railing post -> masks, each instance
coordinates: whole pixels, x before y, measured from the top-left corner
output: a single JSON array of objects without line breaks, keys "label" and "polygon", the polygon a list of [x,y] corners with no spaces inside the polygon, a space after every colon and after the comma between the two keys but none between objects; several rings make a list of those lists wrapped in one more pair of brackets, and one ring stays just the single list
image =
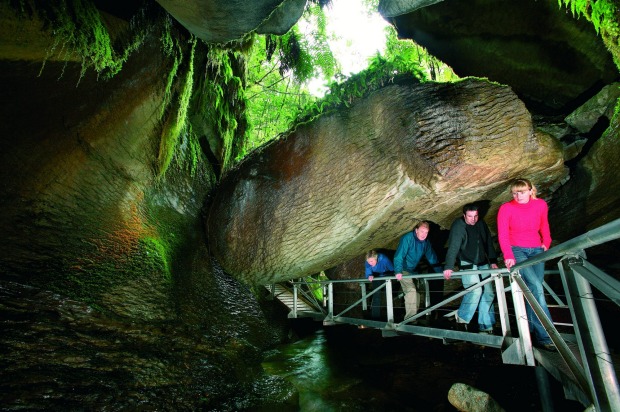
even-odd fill
[{"label": "railing post", "polygon": [[535,366],[535,362],[529,328],[529,323],[527,317],[523,292],[521,288],[514,277],[519,275],[518,273],[510,276],[513,301],[515,308],[515,313],[519,335],[521,354],[524,358],[526,366]]},{"label": "railing post", "polygon": [[322,286],[323,298],[322,303],[322,307],[325,307],[327,304],[327,288],[326,284],[323,284]]},{"label": "railing post", "polygon": [[292,318],[297,318],[297,301],[298,297],[297,292],[298,294],[297,285],[298,284],[293,284],[293,301]]},{"label": "railing post", "polygon": [[362,310],[367,310],[368,306],[367,303],[366,284],[367,283],[361,282],[360,285],[361,289],[362,301]]},{"label": "railing post", "polygon": [[328,285],[328,318],[333,319],[334,300],[333,291],[333,283],[330,282]]},{"label": "railing post", "polygon": [[509,314],[503,278],[500,274],[495,275],[495,284],[496,292],[499,314],[500,322],[502,330],[502,336],[512,336],[511,331],[509,319]]},{"label": "railing post", "polygon": [[392,285],[391,280],[386,280],[386,288],[385,286],[386,294],[386,301],[387,319],[387,323],[389,324],[393,324],[394,322],[393,303],[392,289]]},{"label": "railing post", "polygon": [[582,269],[583,260],[581,256],[573,255],[562,259],[558,264],[564,286],[567,291],[567,298],[573,320],[575,332],[584,366],[589,372],[586,376],[591,392],[593,401],[597,411],[616,411],[620,409],[620,396],[617,378],[595,303],[590,284],[584,277],[578,274]]},{"label": "railing post", "polygon": [[[424,286],[425,292],[425,308],[429,308],[431,305],[429,285],[428,280],[424,278],[422,281]],[[427,314],[430,315],[430,314],[431,313]]]}]

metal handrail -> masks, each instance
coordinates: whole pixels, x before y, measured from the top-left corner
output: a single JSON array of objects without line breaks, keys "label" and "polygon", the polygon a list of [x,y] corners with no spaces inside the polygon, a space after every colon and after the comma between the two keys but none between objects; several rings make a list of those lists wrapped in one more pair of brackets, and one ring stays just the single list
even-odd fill
[{"label": "metal handrail", "polygon": [[511,268],[511,272],[518,270],[521,268],[544,262],[570,254],[576,253],[584,249],[602,244],[620,238],[620,218],[613,221],[596,229],[590,231],[573,239],[551,248],[548,250],[515,265]]},{"label": "metal handrail", "polygon": [[[390,336],[390,332],[407,332],[430,337],[451,337],[502,348],[507,354],[503,361],[516,364],[515,359],[523,359],[521,364],[534,365],[528,322],[525,313],[524,298],[539,318],[576,380],[578,385],[597,411],[607,411],[620,410],[620,394],[617,380],[595,305],[591,301],[591,284],[620,306],[620,282],[586,261],[584,249],[620,238],[620,218],[515,265],[509,270],[503,269],[470,270],[454,272],[451,278],[457,278],[471,274],[490,275],[488,278],[398,324],[394,324],[393,309],[391,304],[392,282],[396,276],[384,276],[385,284],[368,294],[363,293],[361,298],[334,316],[333,285],[337,283],[368,283],[367,279],[328,280],[314,282],[328,286],[328,312],[323,324],[345,322],[382,328],[385,336]],[[471,333],[442,330],[428,331],[433,328],[407,325],[414,320],[488,283],[495,280],[503,336],[477,336]],[[570,309],[583,363],[583,368],[552,322],[546,316],[521,277],[519,270],[542,262],[546,262],[560,257],[558,265]],[[374,293],[378,293],[385,286],[388,308],[387,322],[370,321],[348,318],[342,316]],[[505,292],[511,289],[516,312],[518,319],[519,339],[511,338],[508,324]],[[443,279],[443,274],[415,274],[402,277],[428,280]],[[505,288],[502,280],[503,276],[510,276],[512,285]],[[555,301],[560,300],[554,295]]]},{"label": "metal handrail", "polygon": [[[566,242],[513,266],[510,271],[512,279],[519,284],[528,302],[560,353],[563,359],[575,377],[582,390],[589,398],[597,411],[612,411],[620,409],[620,393],[617,379],[596,307],[591,302],[583,303],[582,300],[590,300],[591,293],[590,284],[596,287],[618,305],[620,304],[620,282],[596,268],[585,260],[584,249],[620,238],[620,218]],[[584,367],[582,367],[527,287],[520,275],[520,269],[557,258],[561,258],[558,264],[562,277],[564,288],[568,291],[567,296],[576,333],[579,337],[578,342]],[[584,372],[585,368],[589,369],[589,375]],[[569,303],[574,299],[575,303]]]}]

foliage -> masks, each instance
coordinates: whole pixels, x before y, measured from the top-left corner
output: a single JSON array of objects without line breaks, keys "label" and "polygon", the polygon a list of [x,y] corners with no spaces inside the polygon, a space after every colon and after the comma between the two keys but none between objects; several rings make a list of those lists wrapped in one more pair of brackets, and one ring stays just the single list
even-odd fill
[{"label": "foliage", "polygon": [[[349,107],[354,100],[361,98],[399,78],[417,79],[421,81],[433,80],[440,81],[451,81],[458,78],[450,68],[431,55],[423,48],[408,40],[398,40],[395,29],[390,26],[387,30],[386,50],[384,55],[377,55],[369,61],[369,68],[348,78],[339,73],[339,64],[328,49],[328,37],[325,27],[325,15],[315,10],[304,13],[305,22],[311,30],[304,30],[309,34],[303,41],[311,59],[308,63],[302,59],[301,66],[293,67],[272,56],[278,56],[277,49],[285,39],[274,40],[274,37],[256,38],[250,59],[247,93],[248,97],[248,119],[249,123],[247,145],[248,152],[265,143],[298,124],[309,121],[322,113],[344,106]],[[328,79],[337,79],[329,84],[329,90],[321,100],[308,94],[303,82],[310,70],[303,65],[312,63],[314,67],[313,76]]]},{"label": "foliage", "polygon": [[48,52],[48,58],[53,55],[57,55],[67,60],[77,57],[81,60],[81,68],[80,79],[90,67],[105,78],[109,78],[119,72],[129,56],[141,46],[153,27],[147,15],[147,5],[143,6],[131,20],[128,31],[123,38],[130,39],[122,44],[115,44],[110,35],[103,21],[100,13],[93,2],[86,0],[61,0],[52,2],[43,0],[37,0],[29,2],[25,0],[12,0],[10,5],[20,13],[31,17],[36,14],[40,17],[44,24],[44,29],[50,29],[54,35],[54,43]]},{"label": "foliage", "polygon": [[304,108],[304,114],[297,119],[295,123],[299,124],[308,122],[320,115],[342,107],[350,107],[356,101],[383,87],[398,80],[405,79],[421,81],[426,81],[426,76],[417,63],[397,57],[390,60],[378,54],[370,60],[369,67],[365,70],[344,79],[344,81],[331,83],[325,97],[310,104]]},{"label": "foliage", "polygon": [[269,37],[263,36],[256,36],[250,57],[248,76],[248,84],[246,90],[248,105],[248,121],[250,125],[246,133],[248,137],[245,150],[250,151],[275,137],[281,132],[287,129],[308,100],[312,98],[293,74],[293,71],[282,70],[279,58],[268,59],[269,47]]},{"label": "foliage", "polygon": [[[194,62],[196,39],[192,36],[189,60],[185,74],[184,84],[179,95],[178,101],[172,105],[177,109],[172,111],[164,125],[161,135],[160,144],[157,162],[160,177],[164,174],[170,164],[176,149],[180,134],[184,131],[187,125],[187,114],[191,95],[193,90]],[[180,57],[175,57],[175,61],[168,79],[163,108],[166,106],[170,98],[170,89],[172,82],[171,77],[175,75],[178,69]],[[181,55],[180,51],[177,56]]]},{"label": "foliage", "polygon": [[243,151],[239,152],[239,157],[278,136],[278,134],[288,129],[306,105],[315,100],[308,92],[306,83],[313,78],[322,78],[326,80],[333,77],[338,69],[338,64],[329,47],[326,29],[326,18],[320,6],[310,2],[300,22],[307,26],[306,36],[300,36],[299,23],[283,36],[255,36],[249,58],[248,81],[246,90],[247,100],[248,127]]},{"label": "foliage", "polygon": [[385,58],[390,61],[394,62],[403,70],[416,70],[418,68],[424,72],[427,79],[434,81],[448,82],[458,79],[451,68],[432,55],[427,52],[427,50],[409,39],[399,40],[394,26],[389,26],[386,30],[386,43]]},{"label": "foliage", "polygon": [[222,141],[222,150],[219,154],[222,164],[221,169],[226,170],[232,166],[235,159],[242,150],[245,128],[247,123],[245,109],[246,105],[245,88],[246,66],[246,41],[239,42],[232,48],[210,47],[207,54],[207,66],[205,76],[202,80],[199,99],[200,100],[199,109],[204,112],[210,123],[215,126],[214,134]]},{"label": "foliage", "polygon": [[620,27],[618,23],[619,9],[617,5],[617,1],[611,0],[558,0],[560,7],[564,5],[571,10],[573,16],[583,16],[594,25],[596,30],[603,38],[614,59],[616,65],[620,70]]}]

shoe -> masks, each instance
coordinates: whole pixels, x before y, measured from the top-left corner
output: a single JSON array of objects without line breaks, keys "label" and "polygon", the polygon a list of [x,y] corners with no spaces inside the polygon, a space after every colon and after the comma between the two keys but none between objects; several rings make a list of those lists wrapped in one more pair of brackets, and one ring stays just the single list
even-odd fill
[{"label": "shoe", "polygon": [[535,346],[540,349],[551,352],[557,352],[557,349],[553,343],[548,343],[544,344],[538,343],[540,344],[536,344]]},{"label": "shoe", "polygon": [[455,314],[455,319],[456,325],[455,329],[459,331],[462,331],[467,332],[468,330],[468,323],[463,321],[463,320],[458,317],[458,314]]},{"label": "shoe", "polygon": [[462,320],[458,315],[458,313],[455,313],[455,321],[458,323],[464,324],[468,324],[468,322]]},{"label": "shoe", "polygon": [[480,330],[478,333],[480,334],[493,335],[493,330]]}]

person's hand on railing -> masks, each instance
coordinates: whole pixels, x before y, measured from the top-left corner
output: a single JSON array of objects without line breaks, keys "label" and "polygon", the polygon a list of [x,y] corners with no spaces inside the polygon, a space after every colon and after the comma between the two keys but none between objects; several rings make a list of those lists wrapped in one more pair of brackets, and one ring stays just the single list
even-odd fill
[{"label": "person's hand on railing", "polygon": [[446,280],[449,280],[451,276],[453,271],[451,269],[447,269],[443,271],[443,275]]},{"label": "person's hand on railing", "polygon": [[504,263],[507,269],[509,269],[516,264],[516,263],[515,259],[505,259]]},{"label": "person's hand on railing", "polygon": [[374,278],[375,277],[371,275],[368,277],[368,281],[372,282]]},{"label": "person's hand on railing", "polygon": [[395,275],[396,279],[400,281],[402,278],[402,273],[399,273]]}]

